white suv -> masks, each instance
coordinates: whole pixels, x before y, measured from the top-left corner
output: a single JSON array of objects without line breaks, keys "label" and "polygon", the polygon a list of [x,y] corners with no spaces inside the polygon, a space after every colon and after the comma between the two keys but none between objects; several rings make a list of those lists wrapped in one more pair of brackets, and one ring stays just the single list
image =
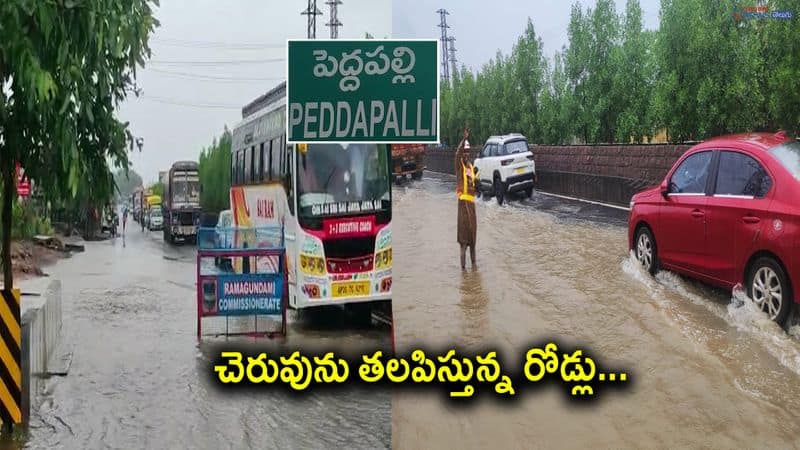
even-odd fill
[{"label": "white suv", "polygon": [[536,177],[534,158],[528,147],[528,142],[523,135],[516,133],[506,135],[489,137],[474,161],[474,166],[478,169],[479,191],[492,193],[496,198],[499,204],[502,204],[507,193],[512,192],[524,191],[529,198],[532,194]]}]

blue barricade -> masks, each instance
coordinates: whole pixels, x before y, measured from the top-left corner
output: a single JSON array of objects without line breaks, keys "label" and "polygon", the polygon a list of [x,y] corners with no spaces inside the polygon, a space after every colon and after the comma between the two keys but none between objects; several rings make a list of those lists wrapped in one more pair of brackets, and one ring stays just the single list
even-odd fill
[{"label": "blue barricade", "polygon": [[[201,227],[198,231],[197,274],[197,327],[198,339],[201,335],[201,321],[202,317],[226,316],[280,316],[281,334],[286,334],[286,310],[288,302],[288,295],[283,226],[247,228],[240,227],[222,228]],[[203,261],[211,259],[215,265],[223,261],[237,260],[242,263],[239,273],[228,270],[217,270],[212,266],[210,272]]]},{"label": "blue barricade", "polygon": [[203,251],[226,250],[224,251],[237,250],[274,249],[280,249],[284,248],[284,232],[283,227],[277,226],[267,227],[241,228],[240,227],[220,228],[201,227],[198,232],[198,250]]}]

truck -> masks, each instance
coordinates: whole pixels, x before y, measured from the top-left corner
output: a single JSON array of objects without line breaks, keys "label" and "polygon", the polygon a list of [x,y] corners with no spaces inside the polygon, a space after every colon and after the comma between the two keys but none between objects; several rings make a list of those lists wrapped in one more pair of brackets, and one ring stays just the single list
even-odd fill
[{"label": "truck", "polygon": [[161,196],[151,194],[146,197],[144,208],[142,212],[143,222],[144,220],[144,226],[149,229],[150,225],[149,221],[150,219],[150,215],[153,209],[156,208],[160,209],[162,202]]},{"label": "truck", "polygon": [[140,222],[143,218],[144,202],[144,189],[141,187],[137,187],[134,191],[131,199],[133,211],[133,217],[136,222]]},{"label": "truck", "polygon": [[190,241],[196,242],[202,212],[200,204],[200,191],[199,164],[194,161],[178,161],[173,164],[167,175],[164,187],[164,196],[162,208],[164,240],[174,244],[177,240]]},{"label": "truck", "polygon": [[412,179],[417,180],[421,179],[425,168],[424,163],[425,150],[426,148],[424,144],[396,144],[391,146],[392,168],[392,176],[395,182],[405,178],[407,175],[411,175]]}]

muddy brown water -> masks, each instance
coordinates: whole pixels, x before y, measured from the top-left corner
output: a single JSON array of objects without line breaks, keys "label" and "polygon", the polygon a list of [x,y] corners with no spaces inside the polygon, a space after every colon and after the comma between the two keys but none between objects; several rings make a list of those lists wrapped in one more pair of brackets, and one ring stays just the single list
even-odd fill
[{"label": "muddy brown water", "polygon": [[[455,240],[456,207],[451,179],[428,179],[394,190],[394,313],[397,350],[459,346],[468,350],[499,349],[509,365],[522,358],[520,351],[533,342],[553,337],[561,344],[582,348],[606,367],[628,369],[633,382],[628,390],[605,390],[594,404],[579,406],[567,402],[560,385],[529,391],[519,387],[515,402],[494,401],[492,392],[478,392],[480,398],[467,407],[452,403],[443,391],[318,391],[299,401],[279,392],[240,393],[221,390],[208,378],[209,363],[220,343],[198,345],[195,336],[194,260],[192,247],[165,247],[157,235],[146,236],[133,229],[125,240],[87,243],[87,251],[48,270],[64,282],[64,341],[70,343],[75,356],[68,377],[49,379],[46,395],[23,445],[30,448],[388,448],[408,449],[425,448],[797,448],[800,423],[800,326],[782,331],[749,307],[732,308],[730,295],[664,272],[655,279],[644,274],[627,255],[624,221],[576,203],[536,196],[533,200],[515,200],[500,208],[493,201],[478,203],[478,270],[461,272]],[[315,321],[292,315],[286,347],[386,348],[390,340],[385,328],[356,329],[337,316]]]},{"label": "muddy brown water", "polygon": [[396,189],[394,200],[394,313],[397,351],[405,352],[418,347],[445,348],[455,345],[478,351],[496,347],[511,362],[524,361],[524,346],[548,338],[585,350],[605,367],[629,369],[633,382],[627,390],[605,390],[591,406],[569,403],[560,385],[527,392],[523,388],[514,402],[497,401],[490,390],[466,408],[446,400],[446,393],[433,390],[393,392],[393,447],[398,449],[431,448],[792,448],[800,446],[800,345],[796,325],[788,334],[748,306],[731,307],[731,295],[666,272],[650,278],[628,257],[626,231],[619,220],[575,220],[580,204],[559,201],[542,212],[540,200],[515,200],[500,208],[494,201],[478,201],[478,270],[461,272],[455,235],[456,204],[452,180],[431,178]]},{"label": "muddy brown water", "polygon": [[[223,391],[211,378],[213,360],[226,345],[224,341],[207,339],[199,345],[196,338],[195,249],[191,246],[164,246],[160,233],[144,233],[135,229],[129,230],[123,246],[122,237],[111,241],[86,243],[86,251],[50,269],[51,275],[63,280],[63,340],[74,354],[68,376],[49,378],[41,407],[34,413],[28,436],[17,444],[32,448],[331,448],[349,447],[370,449],[391,447],[391,395],[386,389],[315,391],[300,400],[284,391]],[[261,351],[288,348],[314,351],[324,348],[364,351],[390,347],[390,333],[386,327],[357,328],[347,316],[333,313],[323,316],[290,315],[288,338],[284,341],[258,341]],[[253,343],[253,339],[232,339],[227,343],[234,348]]]}]

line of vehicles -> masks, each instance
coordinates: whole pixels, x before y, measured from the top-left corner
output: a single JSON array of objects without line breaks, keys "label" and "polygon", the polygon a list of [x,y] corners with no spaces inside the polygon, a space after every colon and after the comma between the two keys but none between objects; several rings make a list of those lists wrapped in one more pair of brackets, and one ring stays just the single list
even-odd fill
[{"label": "line of vehicles", "polygon": [[135,190],[130,199],[132,210],[133,219],[143,227],[151,231],[163,231],[164,240],[173,244],[179,241],[195,242],[198,234],[202,212],[200,201],[200,191],[199,166],[197,162],[191,161],[178,161],[173,164],[164,181],[164,198],[150,191],[140,187]]}]

